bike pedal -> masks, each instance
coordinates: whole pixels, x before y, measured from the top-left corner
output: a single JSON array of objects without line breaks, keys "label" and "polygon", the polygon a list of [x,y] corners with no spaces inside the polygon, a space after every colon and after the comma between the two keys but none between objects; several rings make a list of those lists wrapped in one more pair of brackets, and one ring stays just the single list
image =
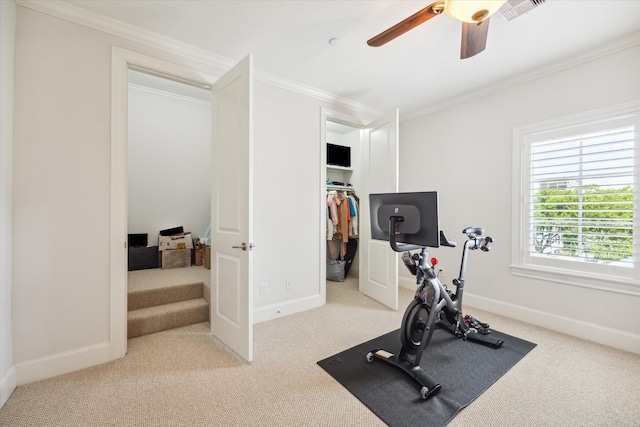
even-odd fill
[{"label": "bike pedal", "polygon": [[470,326],[473,325],[473,327],[478,328],[476,327],[488,328],[491,326],[490,325],[486,323],[482,322],[470,315],[465,315],[464,318],[465,322],[467,322]]}]

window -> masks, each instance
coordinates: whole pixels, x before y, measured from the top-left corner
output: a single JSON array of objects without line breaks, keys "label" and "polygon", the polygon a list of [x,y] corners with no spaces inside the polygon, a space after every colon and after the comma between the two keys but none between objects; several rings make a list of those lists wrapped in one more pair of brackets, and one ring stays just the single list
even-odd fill
[{"label": "window", "polygon": [[638,125],[640,117],[640,103],[634,103],[516,129],[514,133],[514,201],[512,271],[517,274],[569,282],[576,277],[582,277],[606,287],[611,283],[639,286],[640,235],[635,231],[638,227],[638,178],[639,174]]}]

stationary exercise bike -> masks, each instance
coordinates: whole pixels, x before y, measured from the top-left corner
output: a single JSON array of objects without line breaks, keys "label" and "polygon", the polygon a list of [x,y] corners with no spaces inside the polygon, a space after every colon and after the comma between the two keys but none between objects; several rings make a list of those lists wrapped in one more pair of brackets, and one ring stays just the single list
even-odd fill
[{"label": "stationary exercise bike", "polygon": [[[399,353],[395,354],[383,349],[376,349],[366,354],[366,361],[371,362],[377,359],[401,369],[415,379],[421,386],[420,395],[425,400],[434,396],[443,388],[420,367],[422,356],[437,328],[445,329],[460,339],[484,344],[496,348],[503,346],[503,340],[489,336],[490,331],[487,324],[482,323],[470,316],[464,316],[462,310],[462,299],[464,287],[467,256],[469,251],[479,249],[484,252],[488,252],[493,239],[487,235],[483,237],[484,229],[470,226],[462,231],[468,237],[463,249],[459,277],[452,281],[456,288],[454,293],[441,283],[434,268],[437,261],[434,257],[429,261],[427,246],[408,244],[397,244],[396,239],[401,233],[403,223],[419,221],[419,211],[414,207],[395,203],[391,211],[387,206],[382,206],[379,213],[379,223],[383,221],[385,214],[391,213],[388,217],[388,237],[390,245],[395,252],[403,252],[402,260],[411,273],[416,276],[417,289],[414,298],[405,311],[400,328],[401,348]],[[456,243],[448,240],[443,231],[439,230],[437,246],[455,247]],[[421,251],[412,255],[409,251],[417,249]],[[408,229],[416,229],[415,224]]]}]

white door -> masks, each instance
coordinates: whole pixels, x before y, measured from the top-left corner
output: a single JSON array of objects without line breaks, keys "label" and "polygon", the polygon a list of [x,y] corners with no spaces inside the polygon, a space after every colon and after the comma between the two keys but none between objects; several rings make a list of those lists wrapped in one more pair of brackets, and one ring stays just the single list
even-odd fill
[{"label": "white door", "polygon": [[251,361],[253,357],[253,298],[250,286],[252,282],[252,160],[252,80],[253,59],[250,54],[213,85],[212,110],[213,114],[212,177],[211,271],[211,325],[212,333],[245,360]]},{"label": "white door", "polygon": [[391,248],[388,242],[384,241],[371,239],[371,235],[369,211],[369,194],[376,193],[393,193],[398,191],[398,172],[399,114],[397,110],[377,120],[366,127],[363,145],[362,180],[364,193],[360,200],[360,239],[359,248],[361,252],[359,260],[360,265],[359,288],[361,292],[395,310],[398,310],[398,256]]}]

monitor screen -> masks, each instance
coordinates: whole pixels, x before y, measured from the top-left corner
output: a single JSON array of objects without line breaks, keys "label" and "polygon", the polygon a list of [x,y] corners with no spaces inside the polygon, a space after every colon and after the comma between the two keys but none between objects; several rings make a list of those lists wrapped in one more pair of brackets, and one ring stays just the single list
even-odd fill
[{"label": "monitor screen", "polygon": [[346,167],[351,167],[351,151],[350,147],[327,143],[327,164],[332,165]]},{"label": "monitor screen", "polygon": [[398,230],[400,234],[396,236],[396,241],[408,244],[430,247],[439,247],[440,240],[439,235],[438,202],[438,195],[436,191],[426,192],[395,193],[369,194],[370,208],[371,235],[373,239],[389,241],[389,220],[391,216],[398,216],[403,218]]}]

